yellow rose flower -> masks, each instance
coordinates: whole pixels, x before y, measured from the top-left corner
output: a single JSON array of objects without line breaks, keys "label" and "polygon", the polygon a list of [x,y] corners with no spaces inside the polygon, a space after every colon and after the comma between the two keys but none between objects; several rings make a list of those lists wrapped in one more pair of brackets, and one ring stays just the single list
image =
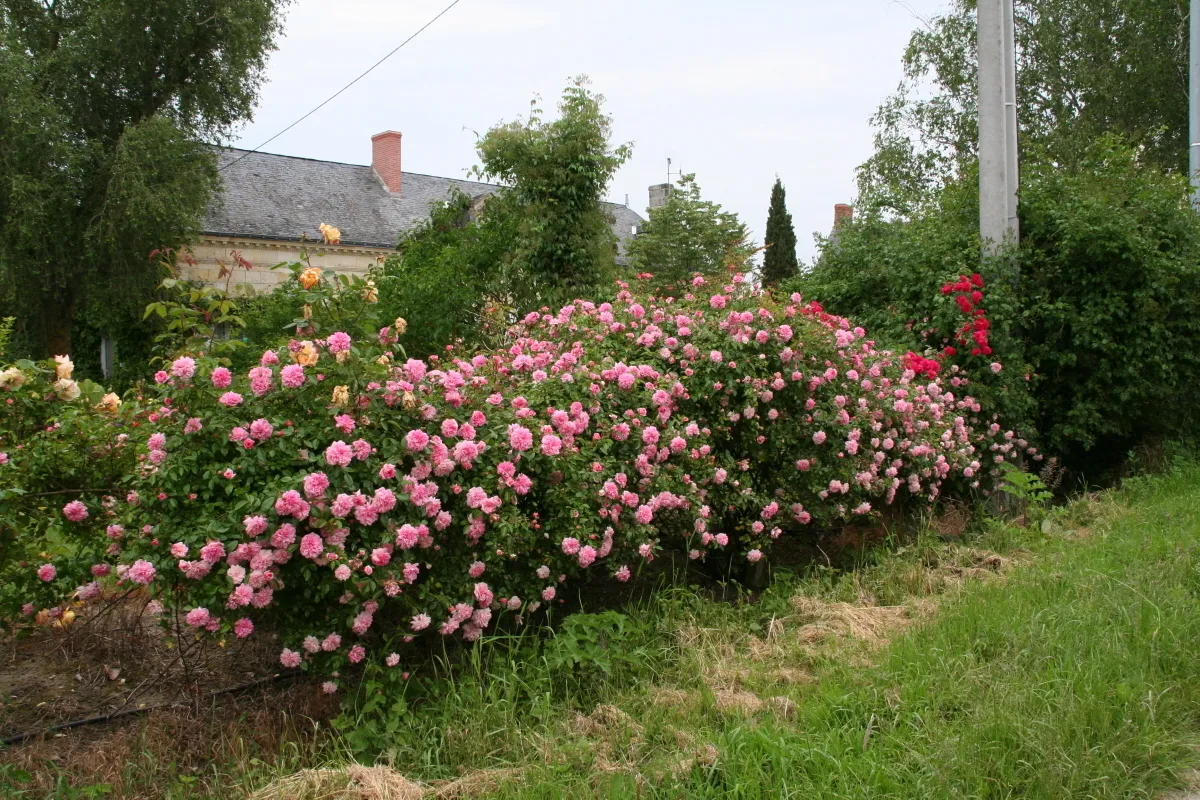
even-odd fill
[{"label": "yellow rose flower", "polygon": [[378,302],[378,292],[373,280],[368,279],[362,293],[362,299],[368,303],[374,303]]},{"label": "yellow rose flower", "polygon": [[293,359],[299,364],[303,366],[314,366],[319,358],[319,354],[315,346],[311,341],[306,340],[301,342],[300,348],[293,353]]},{"label": "yellow rose flower", "polygon": [[305,304],[302,311],[302,315],[305,320],[309,320],[312,316],[312,312],[311,305]]},{"label": "yellow rose flower", "polygon": [[407,323],[405,319],[401,317],[397,317],[393,324],[394,329],[397,335],[403,335],[407,329]]},{"label": "yellow rose flower", "polygon": [[61,355],[57,355],[53,357],[56,364],[56,374],[58,379],[71,379],[74,366],[69,356]]},{"label": "yellow rose flower", "polygon": [[332,395],[332,403],[337,406],[342,407],[349,405],[350,400],[348,386],[343,385],[334,387]]},{"label": "yellow rose flower", "polygon": [[122,402],[119,396],[115,393],[110,392],[103,397],[97,406],[97,408],[111,413],[116,412],[120,407]]},{"label": "yellow rose flower", "polygon": [[376,364],[386,367],[390,364],[390,359],[387,354],[382,354],[376,360]]},{"label": "yellow rose flower", "polygon": [[402,401],[401,399],[402,407],[406,410],[412,410],[416,408],[418,404],[416,397],[410,392],[406,391],[402,396]]},{"label": "yellow rose flower", "polygon": [[322,223],[318,228],[324,240],[324,243],[330,245],[339,244],[341,240],[341,233],[339,229],[326,223]]},{"label": "yellow rose flower", "polygon": [[80,397],[81,391],[77,383],[69,379],[60,379],[53,384],[53,389],[57,397],[64,401],[72,401]]},{"label": "yellow rose flower", "polygon": [[14,390],[18,389],[25,383],[26,377],[24,373],[19,369],[15,367],[11,367],[0,372],[0,389],[10,389]]},{"label": "yellow rose flower", "polygon": [[303,289],[310,290],[319,283],[322,273],[321,269],[316,267],[309,267],[302,272],[299,278],[299,282]]}]

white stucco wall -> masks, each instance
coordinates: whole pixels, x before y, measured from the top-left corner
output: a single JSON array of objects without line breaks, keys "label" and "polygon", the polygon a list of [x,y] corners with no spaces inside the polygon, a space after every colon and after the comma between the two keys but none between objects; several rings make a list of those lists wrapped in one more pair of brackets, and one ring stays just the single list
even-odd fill
[{"label": "white stucco wall", "polygon": [[[222,263],[233,272],[228,286],[248,285],[256,292],[268,292],[289,277],[290,271],[283,268],[271,270],[277,264],[299,261],[305,251],[312,265],[340,273],[365,274],[369,268],[395,251],[389,249],[357,246],[312,243],[306,246],[296,242],[204,236],[189,248],[195,265],[179,262],[180,278],[216,284],[225,282],[220,276]],[[240,268],[232,255],[235,251],[252,264],[252,270]]]}]

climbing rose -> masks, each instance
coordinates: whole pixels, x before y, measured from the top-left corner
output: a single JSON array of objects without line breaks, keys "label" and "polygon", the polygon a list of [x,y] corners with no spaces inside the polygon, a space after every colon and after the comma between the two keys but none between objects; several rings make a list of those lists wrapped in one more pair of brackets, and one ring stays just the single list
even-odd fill
[{"label": "climbing rose", "polygon": [[405,437],[405,443],[410,452],[420,452],[424,451],[430,442],[430,438],[427,433],[419,429],[415,429],[408,432]]},{"label": "climbing rose", "polygon": [[513,424],[508,427],[508,435],[510,446],[514,449],[520,451],[525,451],[530,449],[533,444],[533,437],[531,432],[526,428],[520,425]]},{"label": "climbing rose", "polygon": [[320,535],[315,533],[310,533],[302,537],[299,552],[304,558],[314,559],[320,556],[324,550],[324,542]]},{"label": "climbing rose", "polygon": [[63,514],[70,522],[80,522],[88,517],[89,513],[85,504],[80,501],[76,500],[68,503],[63,507]]},{"label": "climbing rose", "polygon": [[335,354],[348,351],[351,346],[351,337],[344,332],[339,331],[329,335],[326,340],[327,347],[330,352]]},{"label": "climbing rose", "polygon": [[145,560],[137,560],[128,570],[126,574],[129,579],[136,583],[144,585],[149,584],[153,579],[156,573],[155,567],[149,562]]},{"label": "climbing rose", "polygon": [[298,364],[290,364],[282,368],[281,375],[281,382],[284,387],[289,388],[297,388],[303,385],[305,381],[305,371],[303,366]]},{"label": "climbing rose", "polygon": [[325,458],[327,463],[331,465],[345,467],[349,465],[354,455],[352,448],[343,441],[339,440],[329,445],[325,452]]}]

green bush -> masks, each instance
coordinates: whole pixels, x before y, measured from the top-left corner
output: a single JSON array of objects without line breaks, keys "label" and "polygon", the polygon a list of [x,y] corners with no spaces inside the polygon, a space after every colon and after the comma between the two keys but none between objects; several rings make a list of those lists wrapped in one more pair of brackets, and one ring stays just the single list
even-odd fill
[{"label": "green bush", "polygon": [[1062,457],[1067,466],[1096,475],[1118,465],[1132,447],[1156,437],[1181,434],[1196,417],[1197,348],[1200,344],[1200,268],[1200,222],[1187,204],[1187,181],[1145,166],[1136,152],[1112,137],[1098,141],[1068,170],[1033,158],[1023,177],[1020,248],[979,265],[978,212],[975,174],[968,173],[944,190],[935,204],[908,221],[867,214],[825,242],[819,262],[789,287],[821,302],[830,311],[857,319],[884,339],[914,347],[939,348],[951,337],[953,307],[935,291],[938,285],[978,269],[988,282],[988,316],[993,322],[992,345],[1006,369],[997,376],[973,370],[995,395],[976,389],[1015,426],[1029,419],[1051,452]]},{"label": "green bush", "polygon": [[[943,360],[968,371],[974,380],[971,391],[998,412],[1009,426],[1025,429],[1033,427],[1032,403],[1026,378],[1029,372],[1019,334],[1021,301],[1012,279],[1014,269],[1010,253],[980,264],[977,191],[974,174],[945,189],[930,210],[911,220],[888,219],[873,213],[839,229],[830,239],[824,240],[820,260],[799,278],[786,284],[784,291],[799,291],[806,299],[818,301],[828,311],[855,319],[877,338],[900,351],[907,348],[926,356],[944,354],[947,345],[959,351]],[[978,273],[983,278],[991,353],[975,356],[955,340],[965,318],[951,295],[944,292],[945,284]],[[993,362],[1003,363],[1004,369],[996,374],[989,369]]]},{"label": "green bush", "polygon": [[1039,403],[1038,426],[1047,443],[1077,465],[1099,455],[1101,467],[1122,457],[1130,448],[1151,437],[1177,435],[1196,419],[1200,332],[1200,221],[1187,203],[1188,186],[1183,176],[1162,174],[1141,164],[1138,154],[1108,138],[1091,147],[1079,169],[1064,172],[1039,164],[1029,175],[1023,196],[1021,297],[1026,356],[1036,365],[1034,388]]}]

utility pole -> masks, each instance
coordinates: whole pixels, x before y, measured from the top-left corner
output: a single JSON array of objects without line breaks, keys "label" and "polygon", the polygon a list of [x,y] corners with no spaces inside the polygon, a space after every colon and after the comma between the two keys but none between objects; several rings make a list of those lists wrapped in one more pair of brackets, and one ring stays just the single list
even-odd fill
[{"label": "utility pole", "polygon": [[1189,89],[1189,177],[1192,188],[1192,200],[1193,208],[1200,211],[1200,152],[1200,0],[1191,0],[1190,9],[1190,66]]},{"label": "utility pole", "polygon": [[978,98],[980,213],[980,233],[983,240],[983,256],[994,255],[1005,242],[1019,240],[1017,194],[1019,183],[1016,113],[1015,48],[1013,0],[978,0]]}]

